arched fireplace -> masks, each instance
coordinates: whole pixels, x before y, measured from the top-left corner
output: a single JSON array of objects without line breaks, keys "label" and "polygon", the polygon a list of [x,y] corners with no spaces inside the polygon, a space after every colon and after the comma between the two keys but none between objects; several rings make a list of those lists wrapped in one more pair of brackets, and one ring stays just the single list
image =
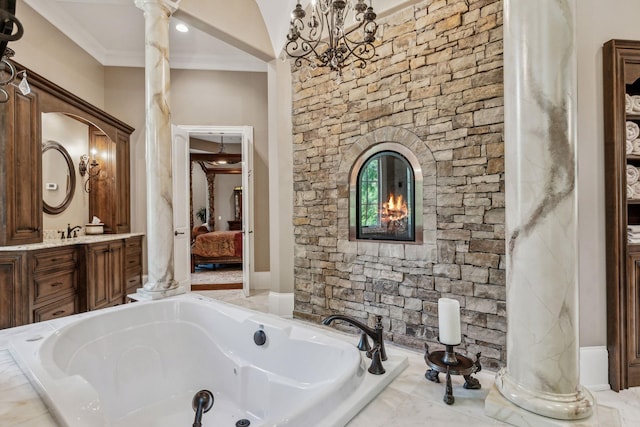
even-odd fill
[{"label": "arched fireplace", "polygon": [[350,177],[350,240],[392,241],[422,243],[422,171],[415,155],[403,145],[391,142],[384,142],[371,147],[360,155],[352,167]]}]

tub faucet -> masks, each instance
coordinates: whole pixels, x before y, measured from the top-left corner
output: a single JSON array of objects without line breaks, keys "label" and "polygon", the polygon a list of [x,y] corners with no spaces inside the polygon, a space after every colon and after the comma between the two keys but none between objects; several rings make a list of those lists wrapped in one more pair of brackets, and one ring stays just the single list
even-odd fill
[{"label": "tub faucet", "polygon": [[[72,227],[68,224],[66,238],[77,237],[77,230],[80,230],[81,228],[80,226],[76,226]],[[73,236],[72,235],[73,232]]]},{"label": "tub faucet", "polygon": [[372,359],[372,363],[369,369],[369,372],[375,374],[381,374],[385,372],[381,362],[387,360],[386,350],[384,344],[383,335],[382,316],[376,316],[376,323],[373,329],[362,323],[350,317],[342,315],[331,315],[322,321],[323,325],[328,325],[335,320],[339,320],[344,321],[360,329],[365,334],[372,338],[373,342],[373,348],[369,348],[366,336],[362,336],[358,348],[367,352],[366,355]]},{"label": "tub faucet", "polygon": [[192,427],[202,427],[202,415],[207,412],[211,409],[214,403],[214,397],[212,393],[208,390],[199,390],[194,396],[192,402],[192,406],[195,412],[195,418]]}]

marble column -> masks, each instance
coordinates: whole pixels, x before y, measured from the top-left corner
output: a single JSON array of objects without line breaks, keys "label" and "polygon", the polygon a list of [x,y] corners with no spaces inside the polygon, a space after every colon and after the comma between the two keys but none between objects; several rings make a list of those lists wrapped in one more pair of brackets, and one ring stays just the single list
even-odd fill
[{"label": "marble column", "polygon": [[174,266],[173,253],[174,249],[172,191],[172,138],[169,102],[170,83],[169,72],[169,18],[177,7],[177,2],[166,0],[135,0],[135,5],[144,11],[145,27],[145,103],[146,125],[145,131],[146,141],[147,193],[147,216],[148,280],[136,295],[140,299],[157,299],[183,292],[174,280]]},{"label": "marble column", "polygon": [[[507,401],[535,414],[559,420],[575,420],[591,417],[594,402],[589,392],[579,385],[577,194],[576,90],[575,0],[504,0],[505,165],[507,278],[507,366],[497,374],[495,386]],[[522,415],[514,415],[508,404],[500,407],[490,394],[484,406],[488,415],[516,425],[545,425],[544,421],[520,422]]]}]

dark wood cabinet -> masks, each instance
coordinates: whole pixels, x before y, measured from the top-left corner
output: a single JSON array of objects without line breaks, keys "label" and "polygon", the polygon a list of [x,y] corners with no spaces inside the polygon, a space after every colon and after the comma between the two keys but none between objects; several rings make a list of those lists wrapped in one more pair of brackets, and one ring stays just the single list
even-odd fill
[{"label": "dark wood cabinet", "polygon": [[37,93],[24,95],[8,84],[5,88],[9,93],[9,101],[0,105],[0,246],[28,244],[42,241],[42,174],[41,170],[42,154],[40,122]]},{"label": "dark wood cabinet", "polygon": [[89,183],[91,189],[89,197],[89,218],[96,216],[102,220],[105,225],[105,233],[128,233],[130,229],[130,165],[129,154],[130,146],[129,141],[130,135],[119,130],[115,132],[116,140],[113,140],[107,135],[95,126],[90,126],[89,137],[89,143],[90,151],[100,153],[98,160],[100,172],[98,176]]},{"label": "dark wood cabinet", "polygon": [[115,233],[126,233],[130,232],[130,145],[130,134],[122,131],[118,129],[116,143],[116,174],[115,193],[114,197],[116,210],[115,225]]},{"label": "dark wood cabinet", "polygon": [[100,189],[91,192],[89,218],[95,215],[104,220],[106,231],[112,233],[130,233],[130,227],[130,145],[129,141],[133,128],[51,82],[38,74],[16,63],[17,71],[27,70],[32,93],[25,95],[10,85],[4,86],[8,93],[8,101],[0,104],[0,246],[13,246],[41,242],[43,238],[42,157],[41,113],[63,113],[90,125],[90,139],[97,136],[109,142],[108,153],[101,167],[109,172]]},{"label": "dark wood cabinet", "polygon": [[65,246],[28,252],[29,276],[29,323],[52,319],[78,313],[80,311],[78,290],[79,284],[79,268],[78,249],[74,246]]},{"label": "dark wood cabinet", "polygon": [[86,243],[31,250],[0,251],[0,329],[53,319],[81,312],[122,304],[127,294],[136,292],[137,288],[142,287],[142,235],[129,236],[93,243]]},{"label": "dark wood cabinet", "polygon": [[125,247],[126,261],[126,272],[125,276],[126,286],[125,293],[126,295],[134,293],[142,286],[142,236],[134,236],[127,239]]},{"label": "dark wood cabinet", "polygon": [[102,243],[89,244],[85,246],[86,274],[87,300],[87,310],[94,310],[124,303],[124,292],[125,288],[124,281],[124,268],[125,256],[124,244],[122,240],[115,240]]},{"label": "dark wood cabinet", "polygon": [[640,109],[626,108],[632,97],[640,99],[640,41],[612,40],[603,46],[603,73],[605,181],[607,296],[607,344],[609,356],[609,381],[613,391],[640,385],[640,293],[640,245],[629,241],[628,226],[640,226],[640,184],[636,185],[632,181],[640,171],[640,139],[635,138],[627,145],[628,136],[627,131],[640,126]]},{"label": "dark wood cabinet", "polygon": [[8,328],[21,325],[26,323],[26,294],[23,298],[25,287],[21,285],[26,282],[25,271],[25,255],[21,252],[0,253],[0,329]]}]

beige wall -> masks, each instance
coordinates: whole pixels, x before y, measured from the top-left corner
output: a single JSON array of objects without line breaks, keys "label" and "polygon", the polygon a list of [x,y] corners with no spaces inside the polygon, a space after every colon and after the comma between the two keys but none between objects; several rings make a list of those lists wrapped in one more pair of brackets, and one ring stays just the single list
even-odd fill
[{"label": "beige wall", "polygon": [[294,289],[294,243],[293,220],[293,148],[292,125],[292,85],[290,67],[289,63],[278,60],[273,60],[268,63],[269,107],[269,162],[271,166],[269,170],[269,178],[271,183],[270,200],[270,213],[272,218],[270,232],[271,242],[270,252],[279,256],[271,257],[271,291],[281,293],[292,293]]},{"label": "beige wall", "polygon": [[97,61],[33,10],[22,0],[18,0],[16,8],[16,15],[23,25],[24,29],[24,36],[18,41],[9,43],[9,47],[16,51],[15,61],[34,71],[85,100],[100,108],[104,108],[104,67]]},{"label": "beige wall", "polygon": [[[265,73],[171,70],[171,108],[172,122],[177,125],[254,126],[255,225],[254,231],[255,271],[269,271],[269,194],[267,123],[267,78]],[[132,231],[146,231],[146,193],[144,123],[144,70],[136,68],[108,67],[105,71],[105,110],[136,128],[131,139],[131,181]]]},{"label": "beige wall", "polygon": [[606,344],[606,295],[604,187],[604,155],[602,45],[611,38],[640,40],[640,27],[637,22],[640,17],[640,3],[636,0],[611,0],[605,3],[600,0],[580,0],[577,5],[578,77],[578,187],[579,237],[580,309],[580,346],[602,346]]}]

